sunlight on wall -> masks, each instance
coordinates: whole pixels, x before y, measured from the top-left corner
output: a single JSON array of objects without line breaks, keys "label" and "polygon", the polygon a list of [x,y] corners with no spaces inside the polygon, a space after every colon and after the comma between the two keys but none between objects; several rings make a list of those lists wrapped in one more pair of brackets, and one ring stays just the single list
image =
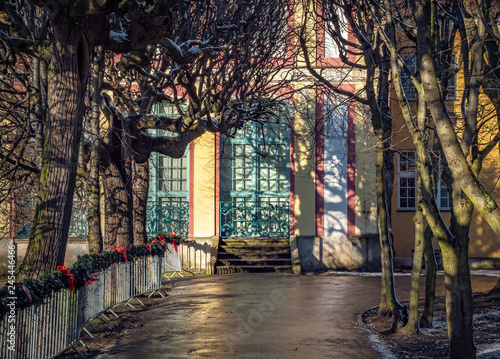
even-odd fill
[{"label": "sunlight on wall", "polygon": [[315,216],[315,149],[314,136],[311,135],[315,122],[315,91],[311,90],[305,90],[295,99],[295,129],[296,133],[295,142],[295,224],[295,235],[316,235]]},{"label": "sunlight on wall", "polygon": [[189,218],[194,223],[193,232],[193,237],[207,237],[215,235],[215,164],[216,157],[215,152],[215,134],[207,132],[194,143],[194,163],[192,164],[193,172],[193,185],[191,186],[193,199],[193,218]]}]

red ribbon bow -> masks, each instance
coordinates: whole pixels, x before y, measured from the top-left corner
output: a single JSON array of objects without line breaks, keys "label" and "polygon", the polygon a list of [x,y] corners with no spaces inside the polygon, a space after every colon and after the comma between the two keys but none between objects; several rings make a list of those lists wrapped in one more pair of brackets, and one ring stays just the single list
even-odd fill
[{"label": "red ribbon bow", "polygon": [[146,249],[151,253],[152,249],[150,245],[149,244],[145,244]]},{"label": "red ribbon bow", "polygon": [[174,238],[172,237],[177,234],[174,232],[170,234],[171,241],[174,247],[176,253],[177,251],[178,253],[178,250],[176,242]]},{"label": "red ribbon bow", "polygon": [[115,251],[121,253],[124,257],[125,261],[128,262],[127,253],[126,255],[126,250],[130,250],[130,247],[126,247],[120,248],[116,242],[115,244]]},{"label": "red ribbon bow", "polygon": [[23,284],[19,285],[25,294],[28,300],[29,301],[31,302],[32,300],[31,293],[29,289]]},{"label": "red ribbon bow", "polygon": [[87,280],[86,285],[92,284],[94,281],[98,281],[98,277],[93,272],[89,272],[90,278],[91,279]]},{"label": "red ribbon bow", "polygon": [[69,289],[71,291],[73,291],[74,287],[74,283],[75,277],[69,271],[69,269],[63,266],[57,266],[57,270],[61,272],[64,276],[66,276],[70,278]]},{"label": "red ribbon bow", "polygon": [[162,235],[161,235],[156,239],[155,239],[151,242],[155,243],[153,242],[159,242],[171,253],[169,249],[168,248],[167,244],[164,240],[164,236]]}]

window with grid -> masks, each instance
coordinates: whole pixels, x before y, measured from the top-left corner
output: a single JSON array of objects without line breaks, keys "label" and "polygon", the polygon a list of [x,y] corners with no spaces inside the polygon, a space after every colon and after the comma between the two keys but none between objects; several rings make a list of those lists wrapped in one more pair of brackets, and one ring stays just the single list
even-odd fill
[{"label": "window with grid", "polygon": [[441,156],[438,159],[438,171],[439,169],[438,177],[436,193],[437,197],[437,202],[439,209],[447,211],[451,209],[451,193],[448,189],[446,183],[442,180],[443,170],[443,164],[444,160]]},{"label": "window with grid", "polygon": [[446,185],[443,181],[439,181],[438,186],[438,204],[440,209],[443,210],[450,210],[451,206],[450,199],[450,193],[448,190]]},{"label": "window with grid", "polygon": [[401,151],[398,156],[398,209],[403,210],[414,210],[416,206],[416,195],[417,175],[415,162],[416,158],[416,151]]},{"label": "window with grid", "polygon": [[344,139],[348,137],[348,99],[344,96],[334,96],[324,95],[324,108],[325,138],[330,139]]},{"label": "window with grid", "polygon": [[[188,171],[189,166],[188,162],[188,150],[187,148],[182,158],[173,158],[157,153],[152,153],[150,161],[150,186],[148,202],[148,210],[147,231],[149,236],[154,236],[158,231],[175,232],[187,237],[189,225],[188,209],[189,203],[188,198],[189,194],[188,190],[189,186],[188,180],[189,176]],[[171,116],[176,116],[178,112],[174,104],[163,103],[155,105],[153,113]],[[155,130],[153,135],[162,136],[175,136],[175,134],[159,130]]]},{"label": "window with grid", "polygon": [[234,138],[224,138],[222,142],[221,175],[221,236],[267,236],[273,233],[287,233],[289,205],[289,133],[287,125],[276,122],[263,125],[256,122],[247,122]]},{"label": "window with grid", "polygon": [[[401,68],[400,75],[400,79],[401,83],[405,96],[408,101],[416,101],[418,96],[417,91],[415,87],[412,82],[411,77]],[[415,74],[417,68],[415,56],[411,55],[403,56],[402,58],[404,62],[409,69],[412,74]]]}]

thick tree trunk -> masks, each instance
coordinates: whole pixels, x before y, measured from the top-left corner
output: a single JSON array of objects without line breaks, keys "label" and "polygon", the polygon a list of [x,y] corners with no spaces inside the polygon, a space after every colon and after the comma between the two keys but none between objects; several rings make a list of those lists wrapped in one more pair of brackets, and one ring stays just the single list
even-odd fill
[{"label": "thick tree trunk", "polygon": [[110,161],[108,153],[102,154],[107,157],[108,161],[105,160],[106,165],[103,172],[104,179],[105,214],[104,250],[114,250],[116,244],[121,247],[129,246],[131,242],[129,207],[130,199],[129,193],[127,192],[125,184],[122,179],[120,172],[114,162]]},{"label": "thick tree trunk", "polygon": [[20,269],[19,279],[27,277],[37,277],[43,273],[55,270],[57,266],[63,264],[65,255],[71,216],[78,160],[78,154],[82,125],[84,93],[89,69],[89,52],[80,31],[76,28],[70,28],[54,22],[53,30],[54,44],[52,69],[53,73],[49,85],[48,102],[50,114],[45,128],[42,157],[42,167],[36,211],[26,255]]},{"label": "thick tree trunk", "polygon": [[149,187],[149,162],[147,162],[140,164],[133,162],[133,181],[132,185],[133,205],[133,243],[136,245],[147,243],[146,222],[147,203]]},{"label": "thick tree trunk", "polygon": [[98,47],[93,61],[92,82],[92,109],[90,121],[90,165],[87,182],[87,208],[88,230],[88,241],[90,254],[102,251],[103,245],[101,230],[100,201],[100,193],[99,170],[100,165],[99,150],[99,136],[100,128],[99,124],[100,116],[100,75],[102,74],[101,63],[103,54],[102,47]]},{"label": "thick tree trunk", "polygon": [[432,328],[434,309],[435,293],[437,270],[437,266],[432,239],[433,235],[431,229],[428,225],[424,233],[425,260],[426,266],[426,276],[425,299],[424,307],[420,321],[420,328]]},{"label": "thick tree trunk", "polygon": [[441,245],[443,256],[443,261],[445,273],[446,297],[446,312],[450,352],[450,358],[464,359],[476,357],[476,349],[474,345],[472,333],[473,331],[473,302],[468,261],[468,248],[459,244],[454,248],[450,245]]}]

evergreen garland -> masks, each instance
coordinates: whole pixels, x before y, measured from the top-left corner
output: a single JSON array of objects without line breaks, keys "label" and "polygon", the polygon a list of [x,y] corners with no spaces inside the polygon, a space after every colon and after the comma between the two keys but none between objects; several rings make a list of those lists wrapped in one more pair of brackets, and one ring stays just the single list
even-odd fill
[{"label": "evergreen garland", "polygon": [[[1,321],[9,309],[8,304],[14,301],[16,310],[22,309],[31,305],[35,305],[42,304],[46,298],[50,297],[53,293],[69,287],[70,277],[65,275],[60,271],[42,274],[38,279],[27,278],[21,283],[15,283],[15,296],[9,295],[8,287],[0,288],[0,319]],[[70,274],[74,276],[74,290],[81,288],[91,279],[91,274],[96,274],[105,270],[115,263],[125,262],[125,257],[122,253],[116,251],[108,251],[80,256],[69,271]],[[127,257],[127,261],[130,262],[137,258],[149,256],[163,256],[166,249],[160,242],[149,243],[151,253],[145,245],[132,246],[124,249]],[[31,297],[31,301],[23,290],[22,285],[28,290]]]}]

